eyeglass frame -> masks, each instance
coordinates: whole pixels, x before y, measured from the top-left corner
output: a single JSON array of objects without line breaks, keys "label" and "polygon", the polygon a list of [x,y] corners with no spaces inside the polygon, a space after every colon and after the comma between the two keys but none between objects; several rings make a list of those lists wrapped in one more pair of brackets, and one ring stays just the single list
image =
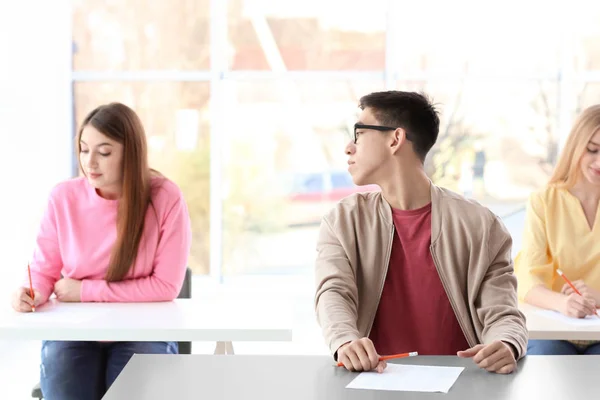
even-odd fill
[{"label": "eyeglass frame", "polygon": [[[353,138],[353,143],[357,145],[357,132],[356,134],[357,129],[367,129],[376,130],[382,132],[395,130],[401,127],[392,127],[376,125],[370,125],[358,123],[354,123]],[[409,136],[408,132],[405,132],[406,139],[410,141],[411,137]]]}]

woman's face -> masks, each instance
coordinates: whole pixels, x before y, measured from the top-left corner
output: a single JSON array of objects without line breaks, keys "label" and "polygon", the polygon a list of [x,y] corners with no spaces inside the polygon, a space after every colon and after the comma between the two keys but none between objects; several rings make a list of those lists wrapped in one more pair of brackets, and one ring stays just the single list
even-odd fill
[{"label": "woman's face", "polygon": [[86,125],[83,129],[80,140],[80,144],[81,150],[79,155],[81,167],[89,182],[97,191],[101,196],[110,199],[115,199],[121,196],[122,181],[123,145],[115,140],[111,139],[90,125]]}]

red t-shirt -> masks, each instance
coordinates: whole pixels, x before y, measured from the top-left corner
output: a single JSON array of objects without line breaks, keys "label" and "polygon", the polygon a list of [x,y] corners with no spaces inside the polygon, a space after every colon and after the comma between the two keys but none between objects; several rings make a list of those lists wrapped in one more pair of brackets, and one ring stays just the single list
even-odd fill
[{"label": "red t-shirt", "polygon": [[386,355],[416,351],[421,355],[455,355],[457,351],[469,349],[469,347],[442,284],[434,264],[430,250],[431,240],[431,203],[417,210],[393,210],[395,232],[388,270],[378,308],[370,335],[376,350],[381,355]]}]

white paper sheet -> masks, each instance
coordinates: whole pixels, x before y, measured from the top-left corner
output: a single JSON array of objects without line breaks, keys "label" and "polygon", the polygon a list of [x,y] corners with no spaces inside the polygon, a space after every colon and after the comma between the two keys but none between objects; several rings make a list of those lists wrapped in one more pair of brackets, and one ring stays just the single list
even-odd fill
[{"label": "white paper sheet", "polygon": [[600,316],[588,316],[580,319],[566,316],[558,312],[551,310],[536,310],[537,314],[550,318],[572,325],[579,326],[600,326]]},{"label": "white paper sheet", "polygon": [[431,366],[388,364],[384,372],[380,374],[376,372],[364,372],[359,375],[345,387],[352,389],[387,390],[392,391],[436,392],[448,393],[448,392],[464,369],[463,367],[451,367]]}]

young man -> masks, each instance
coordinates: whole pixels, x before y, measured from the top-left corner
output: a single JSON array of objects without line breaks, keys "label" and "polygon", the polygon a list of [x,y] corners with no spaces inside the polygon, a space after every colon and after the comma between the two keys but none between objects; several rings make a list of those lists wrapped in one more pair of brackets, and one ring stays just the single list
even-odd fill
[{"label": "young man", "polygon": [[355,127],[353,140],[346,145],[350,173],[356,185],[377,184],[382,192],[355,194],[344,199],[322,219],[317,248],[315,305],[318,320],[334,357],[350,370],[383,370],[386,364],[377,360],[380,355],[417,351],[421,355],[455,355],[472,358],[478,366],[489,371],[506,374],[515,371],[516,363],[526,352],[528,334],[523,314],[517,308],[516,282],[511,257],[511,237],[501,222],[491,211],[475,202],[433,184],[424,172],[423,164],[426,155],[436,141],[439,129],[439,117],[433,105],[422,95],[409,92],[389,91],[369,94],[360,99],[361,116]]}]

